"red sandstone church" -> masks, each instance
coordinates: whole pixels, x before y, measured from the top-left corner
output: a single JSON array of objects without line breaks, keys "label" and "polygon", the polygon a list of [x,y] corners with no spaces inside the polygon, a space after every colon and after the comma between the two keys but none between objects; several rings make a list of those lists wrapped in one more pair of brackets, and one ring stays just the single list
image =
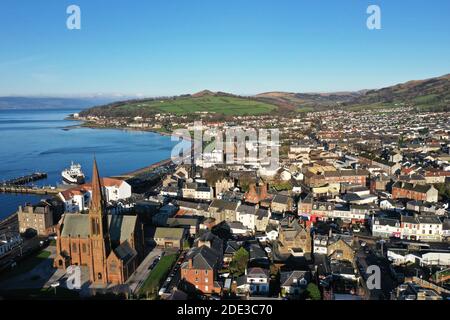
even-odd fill
[{"label": "red sandstone church", "polygon": [[90,279],[93,284],[124,284],[133,273],[142,259],[144,245],[142,225],[136,216],[110,215],[106,214],[104,197],[102,193],[102,187],[96,161],[94,159],[92,186],[92,196],[89,214],[78,214],[67,213],[63,215],[57,227],[57,250],[54,262],[54,267],[66,269],[70,265],[88,266]]}]

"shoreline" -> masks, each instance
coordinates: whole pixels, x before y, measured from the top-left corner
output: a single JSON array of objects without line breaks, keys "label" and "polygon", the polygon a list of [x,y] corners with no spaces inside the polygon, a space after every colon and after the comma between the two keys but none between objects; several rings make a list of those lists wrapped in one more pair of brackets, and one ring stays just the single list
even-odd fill
[{"label": "shoreline", "polygon": [[[156,134],[167,137],[171,137],[176,136],[171,132],[165,132],[153,130],[142,128],[135,128],[112,126],[103,126],[89,125],[89,122],[68,117],[63,120],[83,122],[79,124],[69,125],[61,129],[65,131],[82,128],[99,129],[109,129],[126,131],[147,132]],[[130,172],[124,173],[119,175],[115,175],[116,177],[127,176],[131,174],[137,173],[153,169],[152,167],[156,166],[160,164],[166,164],[173,159],[169,157],[150,164],[142,168],[137,168]],[[0,218],[0,225],[4,223],[13,217],[17,212],[17,211],[6,215],[4,218]],[[192,137],[188,139],[183,139],[183,137],[179,136],[179,141],[193,141]],[[192,151],[193,146],[191,146]]]}]

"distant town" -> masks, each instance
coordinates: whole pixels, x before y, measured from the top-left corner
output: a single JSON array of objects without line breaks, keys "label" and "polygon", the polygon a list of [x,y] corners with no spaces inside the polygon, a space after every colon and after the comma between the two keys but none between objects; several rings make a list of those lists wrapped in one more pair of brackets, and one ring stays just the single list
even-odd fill
[{"label": "distant town", "polygon": [[[71,116],[88,126],[146,130],[169,134],[178,129],[195,130],[193,120],[202,121],[201,130],[217,132],[231,127],[279,129],[279,160],[276,168],[268,168],[258,159],[248,159],[244,163],[224,164],[224,150],[207,150],[192,163],[174,164],[170,159],[133,172],[114,177],[101,177],[102,169],[93,158],[92,182],[75,178],[81,168],[73,166],[71,186],[44,190],[48,197],[40,202],[25,204],[0,224],[0,295],[4,297],[24,297],[86,299],[105,296],[114,299],[215,300],[444,300],[450,296],[450,208],[450,112],[423,110],[407,105],[394,107],[359,110],[337,109],[311,112],[256,114],[232,114],[222,117],[207,111],[195,111],[188,115],[161,112],[148,115],[96,115],[86,111]],[[2,186],[4,192],[18,192],[27,185],[23,182]],[[247,152],[256,146],[245,143]]]}]

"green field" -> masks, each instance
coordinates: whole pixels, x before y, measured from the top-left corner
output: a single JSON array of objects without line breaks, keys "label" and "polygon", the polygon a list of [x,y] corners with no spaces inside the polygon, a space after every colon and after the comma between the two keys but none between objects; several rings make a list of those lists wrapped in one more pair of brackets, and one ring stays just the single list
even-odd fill
[{"label": "green field", "polygon": [[159,288],[162,283],[165,279],[169,273],[173,265],[177,259],[177,254],[167,255],[162,257],[161,259],[155,267],[150,273],[148,277],[140,289],[140,295],[146,295],[147,293],[151,295],[156,295]]},{"label": "green field", "polygon": [[[206,95],[199,97],[179,97],[171,99],[136,102],[115,106],[111,108],[104,108],[103,111],[114,114],[127,114],[131,116],[142,115],[146,115],[150,113],[169,113],[181,115],[191,114],[197,112],[205,112],[226,115],[253,115],[266,114],[278,108],[274,105],[250,99],[228,96],[222,96]],[[102,109],[94,108],[97,112]]]}]

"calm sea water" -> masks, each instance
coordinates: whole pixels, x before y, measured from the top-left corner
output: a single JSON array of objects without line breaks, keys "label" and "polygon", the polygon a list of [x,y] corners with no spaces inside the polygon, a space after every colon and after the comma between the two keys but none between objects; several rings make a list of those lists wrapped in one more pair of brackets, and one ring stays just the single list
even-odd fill
[{"label": "calm sea water", "polygon": [[[121,130],[78,128],[67,130],[62,129],[68,126],[74,125],[78,122],[63,120],[67,115],[80,110],[0,110],[0,181],[39,171],[47,172],[49,178],[35,183],[39,185],[53,185],[61,183],[60,171],[70,166],[71,161],[81,164],[82,168],[89,181],[92,170],[92,162],[95,154],[99,167],[100,175],[105,176],[117,175],[138,169],[169,157],[172,147],[177,143],[171,141],[170,137],[163,136],[153,133]],[[18,206],[27,202],[37,202],[42,198],[37,196],[13,195],[0,194],[0,220],[16,211]]]}]

